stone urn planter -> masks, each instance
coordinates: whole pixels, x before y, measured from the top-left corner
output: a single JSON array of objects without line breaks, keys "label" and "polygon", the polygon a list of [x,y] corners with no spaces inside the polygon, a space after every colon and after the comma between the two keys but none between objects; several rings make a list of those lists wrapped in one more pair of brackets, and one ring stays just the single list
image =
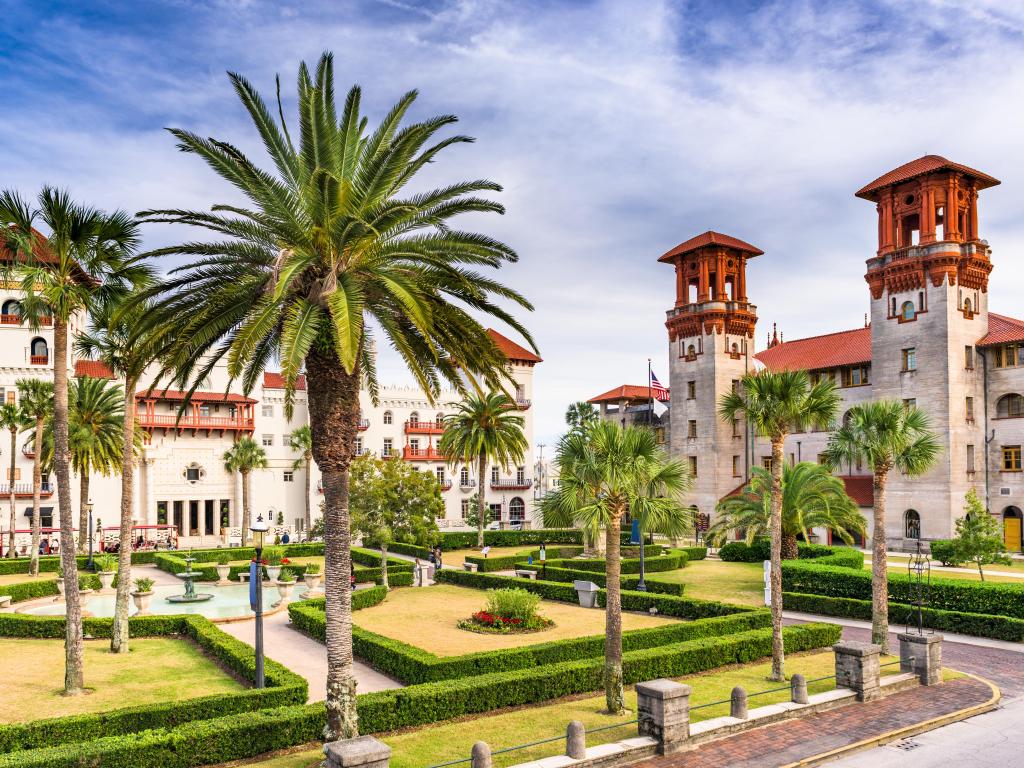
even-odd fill
[{"label": "stone urn planter", "polygon": [[54,597],[54,602],[59,602],[63,600],[65,595],[65,583],[63,578],[56,579],[56,583],[58,591],[58,595]]},{"label": "stone urn planter", "polygon": [[153,591],[141,592],[132,590],[131,595],[137,611],[134,615],[140,616],[149,614],[149,609],[153,594]]},{"label": "stone urn planter", "polygon": [[266,565],[265,567],[266,569],[268,580],[272,583],[276,583],[282,567],[281,565]]},{"label": "stone urn planter", "polygon": [[97,573],[97,575],[100,581],[101,585],[99,592],[101,594],[109,594],[113,592],[111,585],[116,573],[115,571],[110,571],[108,572],[102,571]]},{"label": "stone urn planter", "polygon": [[308,573],[304,575],[304,583],[307,588],[307,596],[312,596],[319,593],[318,589],[322,576],[321,574],[310,574]]},{"label": "stone urn planter", "polygon": [[219,564],[215,566],[218,577],[217,585],[222,586],[230,584],[229,578],[230,570],[230,565],[226,564],[222,565]]},{"label": "stone urn planter", "polygon": [[278,590],[280,598],[278,602],[274,603],[272,607],[278,607],[286,604],[290,601],[291,595],[295,585],[296,581],[277,581],[276,586]]}]

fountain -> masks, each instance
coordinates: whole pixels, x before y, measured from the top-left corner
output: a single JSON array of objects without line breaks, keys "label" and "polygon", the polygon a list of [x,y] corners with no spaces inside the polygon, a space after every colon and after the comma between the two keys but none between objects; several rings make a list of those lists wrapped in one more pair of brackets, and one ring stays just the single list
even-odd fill
[{"label": "fountain", "polygon": [[191,555],[191,550],[185,555],[186,571],[176,574],[184,580],[184,595],[172,595],[165,598],[168,602],[177,603],[187,603],[204,602],[212,599],[215,595],[208,593],[195,593],[194,577],[201,575],[202,572],[197,572],[192,570],[191,565],[195,560]]}]

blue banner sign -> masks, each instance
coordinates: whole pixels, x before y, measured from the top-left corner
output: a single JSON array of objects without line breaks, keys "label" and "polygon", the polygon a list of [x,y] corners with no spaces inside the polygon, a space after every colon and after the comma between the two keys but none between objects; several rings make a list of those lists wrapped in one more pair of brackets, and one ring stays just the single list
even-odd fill
[{"label": "blue banner sign", "polygon": [[249,583],[250,581],[249,599],[251,609],[254,613],[257,609],[257,599],[258,595],[257,590],[260,586],[259,571],[261,565],[253,560],[250,564]]}]

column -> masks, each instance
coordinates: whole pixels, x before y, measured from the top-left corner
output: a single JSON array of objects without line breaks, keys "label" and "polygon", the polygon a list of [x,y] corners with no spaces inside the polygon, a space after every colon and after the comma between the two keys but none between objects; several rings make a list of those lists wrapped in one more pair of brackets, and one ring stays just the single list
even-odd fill
[{"label": "column", "polygon": [[977,202],[978,196],[977,190],[973,188],[969,191],[968,200],[969,207],[968,212],[968,230],[969,228],[968,238],[972,240],[979,239]]},{"label": "column", "polygon": [[737,264],[736,295],[736,299],[741,302],[747,302],[747,298],[745,278],[746,257],[739,253],[737,260]]},{"label": "column", "polygon": [[870,643],[852,642],[840,642],[834,646],[836,686],[852,689],[856,693],[857,701],[870,701],[880,697],[880,659],[881,647]]},{"label": "column", "polygon": [[681,259],[677,259],[675,265],[676,288],[677,294],[676,305],[679,306],[686,303],[687,297],[684,282],[684,274],[683,263]]},{"label": "column", "polygon": [[950,175],[948,179],[947,198],[947,203],[945,207],[945,230],[947,239],[956,240],[960,240],[959,234],[959,203],[957,198],[957,194],[955,177]]},{"label": "column", "polygon": [[942,666],[941,661],[942,635],[932,634],[903,633],[898,635],[900,652],[900,672],[912,672],[918,676],[922,685],[928,686],[937,684],[942,681]]},{"label": "column", "polygon": [[706,257],[700,256],[698,261],[699,269],[698,268],[699,275],[698,298],[698,302],[705,302],[709,300],[709,276],[708,263]]},{"label": "column", "polygon": [[670,754],[684,748],[689,737],[689,700],[691,692],[690,686],[665,679],[655,680],[636,684],[638,725],[639,735],[652,737],[658,741],[658,754]]},{"label": "column", "polygon": [[920,235],[920,243],[930,243],[935,241],[935,219],[934,190],[929,187],[924,187],[921,192]]}]

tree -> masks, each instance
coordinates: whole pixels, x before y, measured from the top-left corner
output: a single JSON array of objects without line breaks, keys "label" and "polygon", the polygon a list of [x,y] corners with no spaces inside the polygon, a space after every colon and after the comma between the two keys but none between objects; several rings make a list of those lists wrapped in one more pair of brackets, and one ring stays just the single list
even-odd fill
[{"label": "tree", "polygon": [[225,470],[230,473],[238,472],[241,476],[242,482],[242,516],[241,525],[243,546],[249,539],[249,531],[251,515],[250,500],[250,476],[253,471],[259,469],[265,469],[268,465],[266,451],[250,437],[244,435],[231,448],[223,454]]},{"label": "tree", "polygon": [[620,576],[620,523],[627,510],[642,516],[650,530],[671,530],[684,527],[691,519],[692,511],[681,504],[681,496],[689,489],[690,479],[683,463],[667,457],[658,445],[655,433],[644,427],[620,427],[609,422],[599,422],[587,433],[568,433],[559,442],[556,454],[560,475],[559,487],[541,501],[541,510],[545,526],[575,524],[587,530],[605,529],[606,539],[606,570],[605,694],[608,712],[617,713],[623,709],[622,644]]},{"label": "tree", "polygon": [[785,681],[782,627],[782,596],[781,573],[782,545],[782,485],[784,439],[791,430],[802,431],[810,426],[832,423],[840,400],[830,379],[811,385],[805,371],[788,371],[774,372],[766,370],[745,375],[736,389],[723,395],[719,403],[719,416],[728,423],[742,416],[758,434],[769,439],[772,447],[770,509],[771,563],[771,608],[773,624],[773,659],[770,680]]},{"label": "tree", "polygon": [[7,554],[8,559],[16,557],[15,544],[15,531],[17,522],[16,513],[16,491],[15,487],[16,465],[17,435],[24,426],[23,414],[17,405],[10,403],[4,403],[0,408],[0,429],[8,430],[10,434],[10,466],[8,476],[8,486],[10,510],[10,521]]},{"label": "tree", "polygon": [[823,456],[825,464],[833,470],[856,461],[864,461],[873,471],[872,597],[872,642],[882,646],[883,653],[888,653],[888,593],[886,531],[886,485],[889,473],[895,468],[908,478],[925,474],[934,464],[940,451],[940,445],[936,436],[929,428],[929,423],[925,413],[896,400],[881,400],[854,406],[847,412],[843,426],[832,434]]},{"label": "tree", "polygon": [[953,541],[955,555],[961,562],[972,562],[976,564],[981,581],[985,580],[982,566],[990,564],[1012,564],[1012,559],[1006,549],[999,523],[985,508],[974,489],[969,489],[965,501],[965,516],[956,521],[956,535]]},{"label": "tree", "polygon": [[497,317],[535,347],[527,331],[506,307],[533,308],[519,294],[479,271],[516,261],[515,251],[491,237],[459,229],[450,220],[470,212],[502,213],[503,207],[481,195],[501,189],[490,181],[459,182],[432,190],[421,184],[414,194],[402,190],[446,148],[471,140],[464,136],[434,137],[457,119],[448,115],[402,126],[417,93],[407,93],[371,132],[361,112],[361,90],[353,86],[339,115],[334,98],[333,56],[325,52],[313,74],[301,64],[298,81],[298,134],[294,144],[278,97],[276,118],[246,78],[231,73],[230,79],[275,166],[274,173],[258,169],[235,145],[173,128],[180,149],[199,156],[248,201],[245,207],[218,204],[212,212],[169,210],[144,212],[144,220],[202,227],[220,239],[169,246],[153,253],[193,259],[172,272],[154,294],[155,306],[146,322],[175,336],[174,351],[165,366],[194,388],[221,359],[248,392],[269,360],[279,359],[284,380],[286,414],[291,412],[297,379],[304,368],[314,459],[323,476],[325,508],[325,583],[328,662],[325,737],[329,740],[358,736],[351,635],[349,476],[360,416],[359,389],[364,383],[374,404],[379,392],[370,327],[399,354],[430,401],[438,397],[444,383],[464,393],[477,381],[494,387],[510,379],[507,359],[477,318]]},{"label": "tree", "polygon": [[511,466],[522,464],[529,447],[523,429],[525,421],[518,411],[515,403],[505,392],[493,391],[483,396],[473,394],[457,405],[455,413],[446,416],[439,448],[450,466],[460,463],[476,465],[478,477],[477,514],[478,546],[482,547],[484,543],[485,496],[484,491],[488,466],[495,464],[507,469]]},{"label": "tree", "polygon": [[98,308],[93,314],[90,331],[76,339],[76,350],[84,356],[102,361],[116,375],[124,380],[122,400],[123,410],[120,426],[119,447],[116,452],[120,460],[121,490],[119,524],[119,574],[111,639],[111,652],[126,653],[129,649],[128,599],[131,581],[132,521],[134,517],[133,487],[135,462],[142,449],[142,434],[136,427],[136,390],[146,368],[158,358],[158,340],[145,333],[141,319],[147,311],[147,306],[131,303],[126,295],[121,301]]},{"label": "tree", "polygon": [[569,405],[566,411],[565,420],[570,429],[574,431],[584,431],[593,426],[600,418],[598,410],[590,402],[576,402]]},{"label": "tree", "polygon": [[[467,499],[469,511],[467,515],[464,519],[464,523],[471,528],[479,528],[481,524],[479,514],[480,495],[479,492],[475,492]],[[486,527],[494,518],[493,511],[485,505],[484,510],[483,526]]]},{"label": "tree", "polygon": [[[34,208],[15,191],[0,191],[0,236],[14,256],[7,268],[20,278],[21,308],[31,328],[39,328],[45,315],[53,320],[54,419],[54,460],[61,531],[61,561],[65,577],[66,628],[65,633],[65,694],[82,693],[84,644],[71,509],[69,436],[68,431],[68,362],[70,322],[92,307],[128,290],[139,273],[130,259],[138,240],[137,223],[128,215],[119,211],[110,214],[73,202],[67,192],[44,186],[38,197],[38,208]],[[38,220],[50,234],[44,234],[34,227]]]},{"label": "tree", "polygon": [[[818,528],[832,529],[846,544],[853,544],[853,534],[864,534],[866,522],[858,507],[846,493],[843,481],[830,473],[827,467],[811,462],[801,462],[794,465],[784,464],[782,478],[782,559],[794,559],[798,557],[798,536],[809,542],[812,529]],[[761,467],[754,467],[750,481],[741,493],[725,498],[718,503],[719,517],[708,531],[708,538],[720,545],[730,531],[745,531],[747,544],[770,533],[772,475],[769,471]]]},{"label": "tree", "polygon": [[38,575],[39,562],[40,526],[40,513],[42,482],[42,466],[46,450],[44,444],[44,425],[52,418],[54,397],[54,389],[52,383],[37,379],[21,379],[16,382],[21,418],[25,426],[31,424],[35,426],[29,437],[33,448],[33,468],[32,481],[33,495],[31,525],[31,553],[30,574],[34,576]]},{"label": "tree", "polygon": [[444,514],[444,506],[436,477],[433,473],[420,471],[410,464],[402,461],[380,459],[365,455],[355,459],[351,466],[351,505],[352,525],[366,540],[375,543],[380,550],[382,561],[382,585],[388,587],[387,548],[393,542],[413,543],[425,546],[437,530],[436,519]]},{"label": "tree", "polygon": [[302,425],[294,430],[290,435],[290,443],[293,450],[301,453],[302,457],[293,463],[293,470],[303,469],[305,485],[304,507],[305,513],[305,527],[306,535],[309,536],[312,528],[311,505],[311,471],[313,459],[313,450],[312,433],[309,425]]}]

